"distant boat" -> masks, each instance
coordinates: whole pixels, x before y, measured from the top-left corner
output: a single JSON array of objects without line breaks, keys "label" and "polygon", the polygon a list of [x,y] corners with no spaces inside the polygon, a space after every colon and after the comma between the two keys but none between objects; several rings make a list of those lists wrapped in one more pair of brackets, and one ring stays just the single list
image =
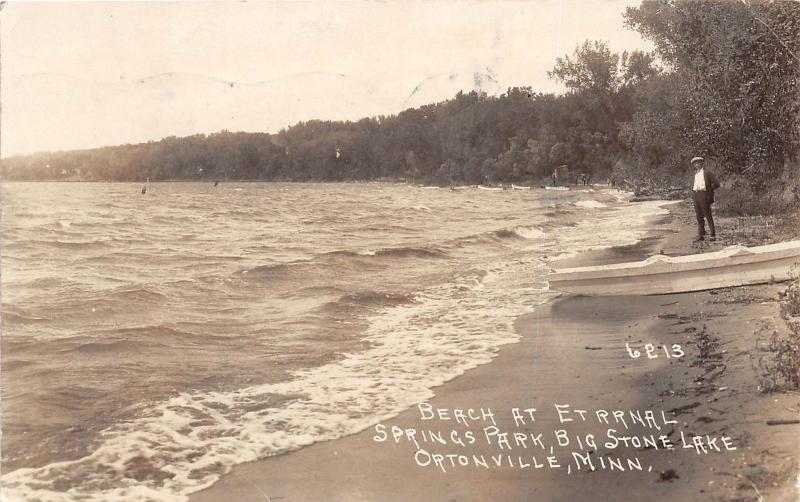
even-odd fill
[{"label": "distant boat", "polygon": [[451,185],[450,190],[454,191],[461,190],[467,190],[471,188],[470,186],[452,186]]},{"label": "distant boat", "polygon": [[421,188],[426,189],[438,189],[441,187],[437,186],[421,186]]},{"label": "distant boat", "polygon": [[518,190],[524,190],[531,189],[531,186],[523,186],[512,184],[512,188]]},{"label": "distant boat", "polygon": [[479,185],[478,188],[483,190],[494,191],[501,191],[504,189],[501,187],[490,187],[482,185]]},{"label": "distant boat", "polygon": [[566,191],[570,189],[569,187],[561,186],[545,186],[544,188],[548,190],[555,190],[562,191]]},{"label": "distant boat", "polygon": [[732,246],[716,252],[673,257],[656,255],[642,261],[599,266],[558,269],[548,276],[551,289],[585,295],[646,295],[675,293],[789,280],[798,274],[797,268],[800,264],[800,240],[754,247]]}]

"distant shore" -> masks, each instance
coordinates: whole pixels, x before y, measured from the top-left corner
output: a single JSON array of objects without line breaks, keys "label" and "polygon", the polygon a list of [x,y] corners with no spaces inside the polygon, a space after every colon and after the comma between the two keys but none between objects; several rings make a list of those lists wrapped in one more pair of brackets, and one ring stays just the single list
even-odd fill
[{"label": "distant shore", "polygon": [[[791,336],[779,313],[778,295],[785,283],[651,297],[595,298],[565,297],[541,307],[515,322],[522,342],[502,348],[496,359],[434,390],[437,396],[427,403],[435,410],[468,408],[493,410],[498,430],[551,433],[559,427],[552,409],[556,403],[584,409],[660,410],[672,425],[671,440],[677,441],[681,434],[721,438],[728,438],[735,450],[700,454],[691,449],[680,451],[635,448],[621,451],[641,463],[644,470],[608,471],[595,459],[597,472],[565,472],[565,468],[532,468],[517,460],[520,454],[536,453],[541,464],[546,454],[518,448],[501,467],[451,466],[424,465],[430,456],[414,457],[418,447],[407,439],[376,441],[381,435],[374,429],[251,463],[239,465],[210,488],[192,495],[191,501],[322,500],[650,500],[657,496],[670,500],[742,499],[794,500],[799,496],[794,485],[800,454],[797,441],[800,425],[792,423],[800,406],[800,395],[788,392],[766,393],[763,388],[771,355],[759,341],[768,333]],[[586,253],[568,260],[569,266],[636,260],[654,253],[683,254],[705,250],[692,247],[691,215],[686,204],[671,208],[671,215],[653,222],[652,235],[635,245]],[[416,407],[383,422],[385,428],[456,430],[463,424],[422,420],[424,414]],[[421,449],[489,458],[499,450],[479,441],[469,448],[419,443]],[[542,413],[535,423],[520,426],[510,413],[512,408],[536,408]],[[758,231],[743,232],[735,220],[720,220],[720,233],[732,240]],[[632,359],[625,342],[640,348],[651,342],[662,357]],[[591,432],[602,438],[605,431],[589,424],[571,427],[570,431],[583,436]],[[675,344],[679,345],[684,357],[667,359],[662,352]],[[477,437],[485,424],[473,424]],[[760,358],[765,363],[760,367],[752,363]]]}]

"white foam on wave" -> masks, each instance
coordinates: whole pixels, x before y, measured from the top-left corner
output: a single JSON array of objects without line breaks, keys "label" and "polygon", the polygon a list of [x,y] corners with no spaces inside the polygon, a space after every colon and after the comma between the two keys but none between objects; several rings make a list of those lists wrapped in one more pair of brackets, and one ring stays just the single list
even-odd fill
[{"label": "white foam on wave", "polygon": [[[668,213],[664,206],[671,204],[666,201],[648,201],[637,203],[630,203],[622,205],[604,213],[603,217],[582,219],[577,225],[571,226],[558,227],[548,234],[552,241],[558,243],[558,254],[548,256],[548,262],[573,256],[581,252],[635,244],[645,236],[649,229],[649,221],[654,217]],[[586,236],[591,236],[591,240],[587,241]]]},{"label": "white foam on wave", "polygon": [[[546,300],[546,266],[532,256],[513,264],[501,263],[489,266],[487,273],[468,275],[453,283],[429,289],[418,296],[413,304],[389,308],[373,319],[366,338],[371,348],[327,365],[295,373],[290,381],[249,387],[234,392],[184,393],[151,408],[134,421],[113,427],[104,433],[105,442],[89,456],[75,461],[56,463],[37,469],[21,469],[3,476],[4,493],[10,501],[37,498],[43,501],[90,500],[184,500],[186,495],[210,485],[233,465],[305,446],[315,442],[356,432],[433,396],[432,389],[492,359],[500,346],[519,340],[513,329],[513,320],[532,307],[529,300],[507,285],[526,271],[541,303]],[[159,486],[159,482],[143,483],[125,476],[133,462],[160,474],[156,478],[172,477]],[[54,479],[63,484],[68,479],[76,486],[67,493],[54,490]],[[275,394],[289,398],[280,407],[263,407]]]},{"label": "white foam on wave", "polygon": [[598,201],[592,200],[582,200],[575,203],[575,206],[586,208],[604,208],[608,206]]},{"label": "white foam on wave", "polygon": [[[413,303],[388,308],[371,319],[366,338],[370,348],[326,365],[293,373],[290,381],[258,385],[229,392],[183,393],[147,408],[137,418],[104,431],[101,443],[89,457],[14,471],[2,476],[4,501],[36,499],[47,502],[75,500],[100,501],[119,499],[135,501],[153,500],[174,501],[185,500],[188,494],[209,486],[234,465],[291,450],[320,441],[357,432],[434,396],[432,389],[493,358],[501,346],[519,340],[512,327],[515,318],[555,295],[547,292],[547,266],[535,253],[521,252],[512,258],[485,266],[483,273],[470,273],[449,284],[429,288],[418,295]],[[579,225],[550,231],[542,249],[570,249],[574,251],[631,243],[642,237],[647,218],[663,210],[656,204],[643,204],[600,213],[591,212]],[[146,479],[129,477],[131,472],[150,473]]]},{"label": "white foam on wave", "polygon": [[515,227],[514,232],[518,235],[526,239],[542,239],[546,237],[546,234],[540,229],[536,227]]}]

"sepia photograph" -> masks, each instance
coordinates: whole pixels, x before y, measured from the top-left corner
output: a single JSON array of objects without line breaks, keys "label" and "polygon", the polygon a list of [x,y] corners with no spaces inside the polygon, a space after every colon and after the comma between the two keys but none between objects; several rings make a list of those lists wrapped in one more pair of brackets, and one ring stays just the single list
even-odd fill
[{"label": "sepia photograph", "polygon": [[800,500],[800,0],[522,0],[30,1],[0,1],[0,499],[4,502],[340,502],[633,501],[794,502]]}]

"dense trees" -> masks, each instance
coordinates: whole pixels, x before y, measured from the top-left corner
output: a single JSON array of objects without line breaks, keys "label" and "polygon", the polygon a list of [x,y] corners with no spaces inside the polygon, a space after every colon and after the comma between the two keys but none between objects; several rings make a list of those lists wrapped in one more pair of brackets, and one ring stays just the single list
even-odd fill
[{"label": "dense trees", "polygon": [[787,0],[643,0],[640,6],[627,9],[623,21],[655,44],[655,54],[638,51],[615,54],[604,41],[585,41],[571,54],[558,58],[548,76],[562,83],[567,91],[562,95],[540,94],[529,88],[514,88],[497,97],[475,92],[459,94],[452,99],[388,116],[366,118],[355,122],[307,121],[273,134],[224,132],[140,144],[3,159],[3,179],[165,180],[174,179],[353,180],[404,178],[428,183],[449,184],[545,180],[556,166],[567,164],[572,177],[585,173],[638,188],[683,183],[689,157],[700,154],[713,159],[729,183],[755,194],[779,191],[779,200],[792,203],[800,195],[798,149],[800,110],[798,82],[800,78],[800,3]]},{"label": "dense trees", "polygon": [[[646,0],[638,7],[628,9],[625,15],[626,23],[654,42],[657,54],[669,70],[662,81],[645,91],[633,121],[624,127],[625,139],[634,164],[646,171],[678,171],[682,160],[696,151],[712,157],[741,190],[751,189],[757,192],[774,192],[778,180],[786,184],[781,195],[783,202],[796,201],[798,185],[798,127],[800,108],[798,81],[800,77],[800,3],[791,1],[661,0]],[[670,148],[683,154],[669,153]]]},{"label": "dense trees", "polygon": [[46,153],[3,160],[3,175],[6,180],[31,179],[134,180],[207,179],[329,180],[395,178],[413,179],[433,183],[477,183],[487,180],[530,179],[544,174],[549,167],[547,153],[556,140],[546,119],[559,119],[558,98],[533,93],[530,89],[511,89],[500,97],[492,97],[479,93],[459,93],[454,99],[402,112],[394,116],[369,118],[354,122],[308,121],[300,123],[274,134],[233,133],[229,132],[180,138],[170,137],[157,142],[68,152]]},{"label": "dense trees", "polygon": [[272,135],[224,132],[180,138],[170,137],[157,142],[60,153],[49,153],[3,160],[4,179],[158,180],[181,179],[354,180],[389,178],[407,178],[427,183],[450,184],[543,180],[557,165],[568,164],[574,176],[585,171],[607,176],[620,149],[618,118],[630,116],[632,107],[618,103],[623,86],[637,85],[651,74],[648,56],[638,53],[618,55],[611,53],[604,42],[586,42],[571,56],[559,59],[551,75],[571,88],[566,96],[545,95],[528,88],[513,88],[497,98],[476,92],[460,93],[450,100],[404,111],[396,115],[368,118],[355,122],[311,121],[300,123]]}]

